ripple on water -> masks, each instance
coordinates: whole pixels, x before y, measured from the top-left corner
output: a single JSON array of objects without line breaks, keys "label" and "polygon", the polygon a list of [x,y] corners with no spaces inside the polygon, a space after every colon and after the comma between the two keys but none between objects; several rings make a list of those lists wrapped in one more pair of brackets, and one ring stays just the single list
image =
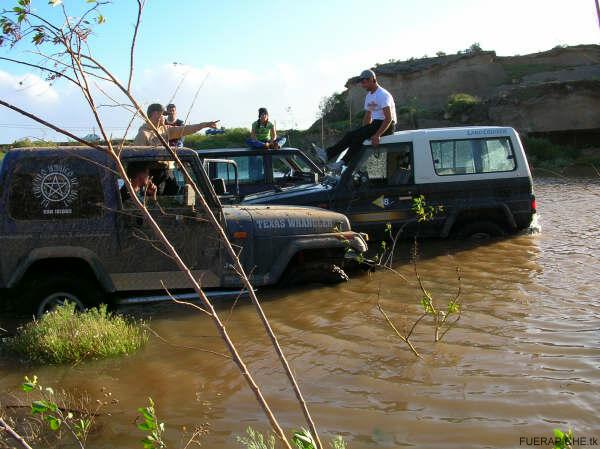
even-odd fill
[{"label": "ripple on water", "polygon": [[[400,329],[409,326],[419,315],[420,296],[409,261],[410,245],[402,243],[396,269],[408,278],[408,283],[389,273],[356,276],[350,283],[336,286],[314,286],[261,292],[266,312],[288,356],[320,430],[326,435],[343,434],[351,447],[372,448],[408,446],[446,448],[517,448],[520,436],[551,436],[553,427],[572,427],[578,434],[600,437],[597,414],[600,409],[600,289],[599,276],[600,240],[596,227],[600,205],[598,181],[539,180],[535,183],[542,233],[521,235],[475,247],[454,242],[428,241],[421,245],[418,269],[427,289],[442,303],[457,294],[456,266],[460,267],[464,315],[442,342],[433,345],[431,325],[419,325],[412,340],[424,357],[418,360],[385,324],[376,306],[378,299]],[[50,384],[80,385],[93,392],[106,385],[120,401],[114,422],[93,443],[93,448],[135,447],[140,437],[133,426],[135,411],[151,394],[170,430],[209,421],[212,430],[204,444],[214,449],[235,447],[234,434],[241,434],[248,424],[265,431],[266,422],[238,370],[226,359],[203,352],[168,346],[154,339],[148,347],[132,357],[83,365],[75,368],[46,367],[35,371]],[[276,358],[251,306],[242,300],[230,316],[228,303],[219,307],[235,340],[283,424],[288,430],[304,423]],[[211,323],[204,316],[170,307],[153,314],[152,326],[172,344],[226,352]],[[31,368],[0,360],[0,386],[3,392],[14,388]]]}]

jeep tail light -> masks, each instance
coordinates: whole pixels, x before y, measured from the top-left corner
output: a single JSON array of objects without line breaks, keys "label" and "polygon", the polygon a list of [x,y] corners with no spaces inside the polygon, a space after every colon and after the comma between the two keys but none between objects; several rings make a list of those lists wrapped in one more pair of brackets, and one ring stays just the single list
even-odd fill
[{"label": "jeep tail light", "polygon": [[537,207],[536,200],[535,196],[532,196],[531,203],[531,207],[532,213],[536,213],[537,211]]},{"label": "jeep tail light", "polygon": [[243,231],[238,231],[233,233],[233,238],[236,239],[246,239],[247,237],[247,232]]}]

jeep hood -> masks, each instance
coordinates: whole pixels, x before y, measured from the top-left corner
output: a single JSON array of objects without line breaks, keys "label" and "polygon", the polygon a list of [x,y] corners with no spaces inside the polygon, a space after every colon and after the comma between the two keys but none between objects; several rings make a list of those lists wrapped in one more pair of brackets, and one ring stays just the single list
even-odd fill
[{"label": "jeep hood", "polygon": [[241,204],[258,204],[281,203],[285,204],[290,202],[294,203],[297,202],[298,204],[305,203],[311,204],[314,197],[314,199],[318,202],[320,198],[332,190],[332,186],[323,184],[304,185],[292,187],[278,191],[263,192],[245,196]]},{"label": "jeep hood", "polygon": [[319,234],[350,230],[350,225],[347,217],[342,214],[314,207],[276,206],[258,205],[254,206],[244,205],[224,207],[223,212],[227,222],[238,222],[245,218],[252,221],[255,236],[275,236]]}]

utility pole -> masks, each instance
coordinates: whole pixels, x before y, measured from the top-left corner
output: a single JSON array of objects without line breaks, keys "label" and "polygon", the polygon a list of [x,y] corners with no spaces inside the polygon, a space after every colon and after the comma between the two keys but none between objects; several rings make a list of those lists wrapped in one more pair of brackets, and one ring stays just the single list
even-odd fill
[{"label": "utility pole", "polygon": [[324,148],[324,114],[322,114],[321,119],[321,148]]},{"label": "utility pole", "polygon": [[350,98],[348,98],[349,102],[349,128],[353,127],[352,126],[352,102]]},{"label": "utility pole", "polygon": [[600,0],[595,0],[596,9],[598,18],[598,23],[600,28]]}]

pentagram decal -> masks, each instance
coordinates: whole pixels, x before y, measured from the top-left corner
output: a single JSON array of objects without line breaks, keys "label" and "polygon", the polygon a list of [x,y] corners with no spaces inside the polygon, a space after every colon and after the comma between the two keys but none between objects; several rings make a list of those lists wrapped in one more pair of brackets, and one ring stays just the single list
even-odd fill
[{"label": "pentagram decal", "polygon": [[68,208],[78,195],[77,189],[79,182],[77,178],[69,168],[60,164],[52,164],[42,170],[33,178],[33,193],[35,197],[39,199],[44,210],[50,206],[54,208],[61,207]]}]

